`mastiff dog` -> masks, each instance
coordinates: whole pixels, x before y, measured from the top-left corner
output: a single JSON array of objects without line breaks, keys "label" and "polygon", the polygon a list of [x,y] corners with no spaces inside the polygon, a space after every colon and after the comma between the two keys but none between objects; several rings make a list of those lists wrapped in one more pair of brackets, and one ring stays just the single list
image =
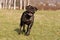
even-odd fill
[{"label": "mastiff dog", "polygon": [[[20,30],[19,35],[21,32],[23,27],[23,33],[24,31],[26,36],[27,34],[27,37],[30,33],[30,31],[34,22],[34,15],[37,10],[37,8],[33,6],[30,5],[26,6],[26,11],[24,11],[21,17],[20,24]],[[25,29],[25,25],[27,25],[26,31]]]}]

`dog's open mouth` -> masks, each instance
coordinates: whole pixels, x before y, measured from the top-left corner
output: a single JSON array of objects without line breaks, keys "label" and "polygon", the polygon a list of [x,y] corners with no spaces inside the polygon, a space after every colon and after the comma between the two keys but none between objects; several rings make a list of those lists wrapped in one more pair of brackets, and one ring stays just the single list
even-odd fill
[{"label": "dog's open mouth", "polygon": [[34,14],[30,13],[27,15],[31,17],[31,16]]}]

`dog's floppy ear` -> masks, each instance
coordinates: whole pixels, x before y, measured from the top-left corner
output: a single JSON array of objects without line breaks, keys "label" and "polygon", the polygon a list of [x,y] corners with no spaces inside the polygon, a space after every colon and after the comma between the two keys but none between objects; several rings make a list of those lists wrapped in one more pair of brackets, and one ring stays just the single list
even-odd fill
[{"label": "dog's floppy ear", "polygon": [[32,5],[28,5],[27,7],[26,5],[26,10],[30,10],[31,6]]},{"label": "dog's floppy ear", "polygon": [[34,9],[36,12],[38,10],[35,6]]},{"label": "dog's floppy ear", "polygon": [[26,10],[29,10],[29,6],[26,6]]}]

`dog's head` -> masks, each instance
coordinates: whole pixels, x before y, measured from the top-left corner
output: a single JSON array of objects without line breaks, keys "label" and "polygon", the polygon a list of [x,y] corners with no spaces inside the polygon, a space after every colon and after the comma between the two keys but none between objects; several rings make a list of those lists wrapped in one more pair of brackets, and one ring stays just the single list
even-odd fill
[{"label": "dog's head", "polygon": [[30,12],[34,14],[36,10],[37,12],[38,9],[36,7],[29,5],[27,6],[26,7],[26,11]]}]

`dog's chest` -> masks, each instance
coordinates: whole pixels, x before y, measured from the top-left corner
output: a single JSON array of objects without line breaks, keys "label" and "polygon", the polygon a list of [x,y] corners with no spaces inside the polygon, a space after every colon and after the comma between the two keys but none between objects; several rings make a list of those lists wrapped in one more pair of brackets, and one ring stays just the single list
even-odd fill
[{"label": "dog's chest", "polygon": [[24,18],[24,21],[27,22],[31,22],[32,21],[32,17],[28,18]]},{"label": "dog's chest", "polygon": [[29,17],[31,16],[25,15],[23,17],[23,21],[28,22],[32,21],[33,20],[33,16]]},{"label": "dog's chest", "polygon": [[33,22],[33,17],[29,18],[31,19],[26,19],[26,17],[24,23],[27,24],[29,24]]},{"label": "dog's chest", "polygon": [[25,14],[22,16],[22,20],[25,24],[29,24],[33,22],[34,20],[34,15],[30,16]]}]

